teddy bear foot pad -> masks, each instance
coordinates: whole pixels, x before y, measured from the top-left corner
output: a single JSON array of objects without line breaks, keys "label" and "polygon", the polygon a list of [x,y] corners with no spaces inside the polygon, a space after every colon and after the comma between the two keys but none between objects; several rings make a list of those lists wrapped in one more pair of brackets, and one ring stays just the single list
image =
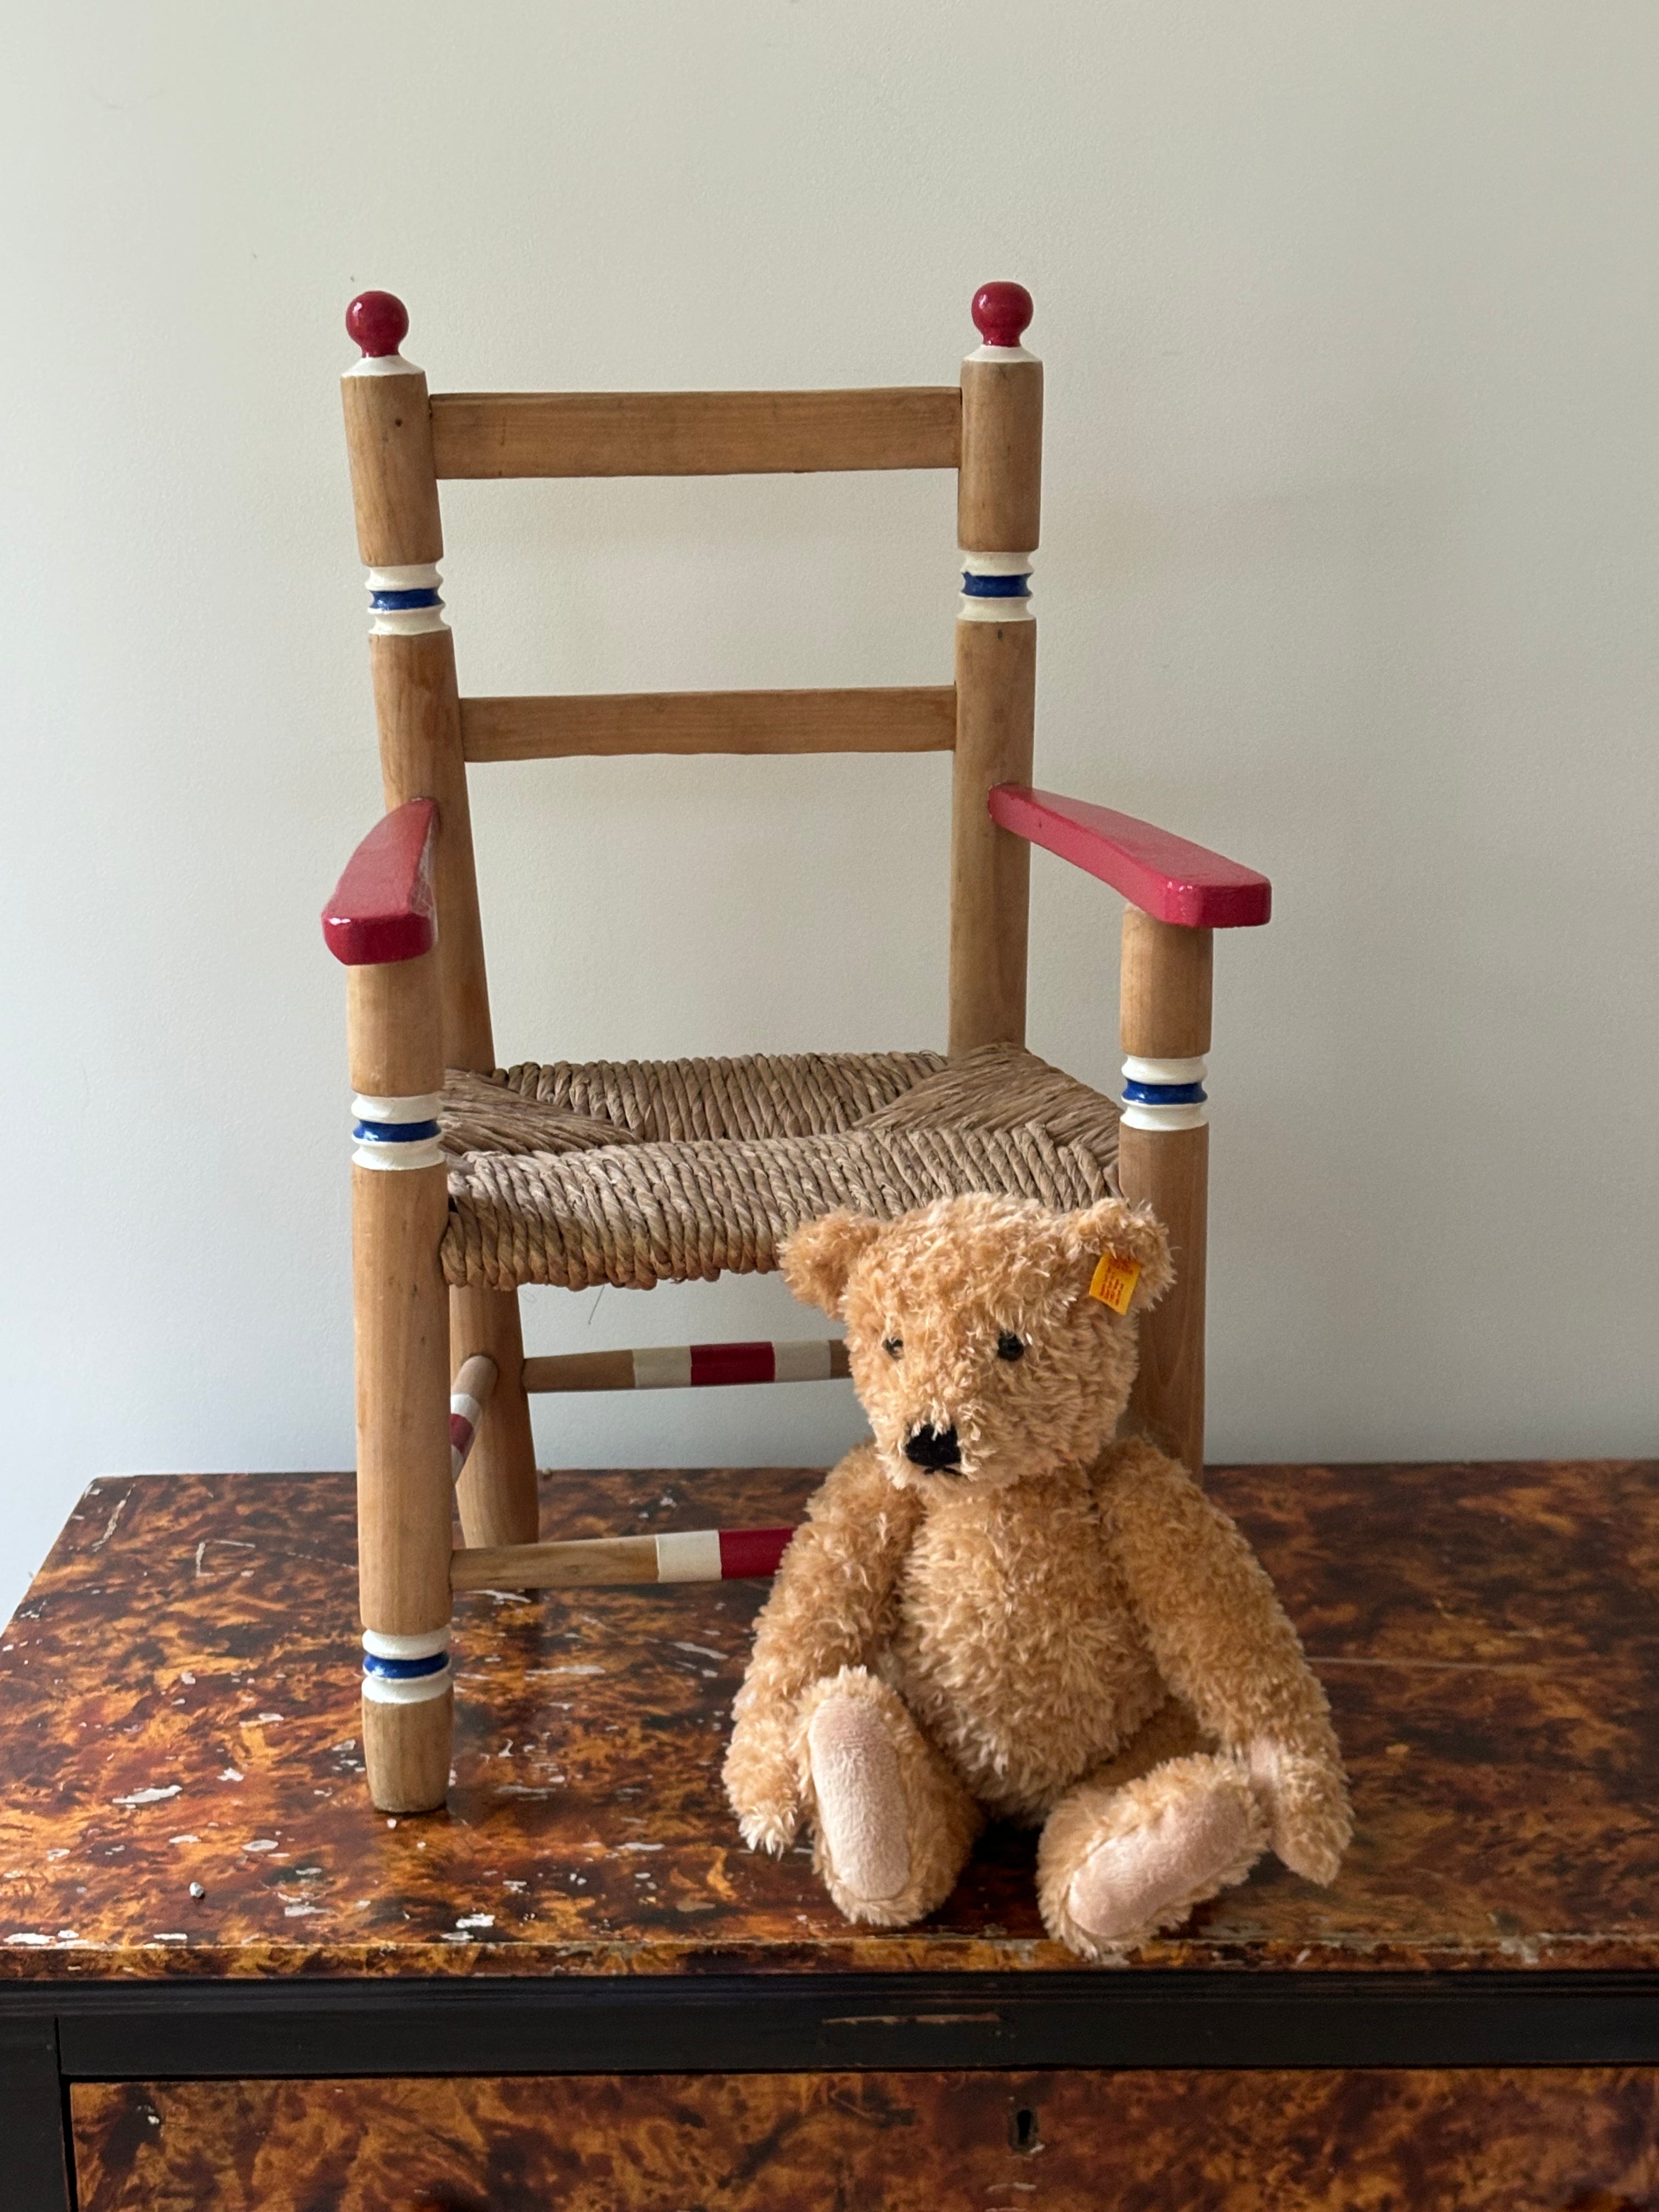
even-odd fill
[{"label": "teddy bear foot pad", "polygon": [[1096,1956],[1139,1945],[1160,1929],[1179,1923],[1195,1905],[1243,1881],[1267,1846],[1266,1822],[1247,1775],[1231,1759],[1200,1755],[1171,1761],[1127,1787],[1112,1790],[1081,1834],[1072,1822],[1056,1821],[1043,1887],[1052,1933],[1074,1948]]}]

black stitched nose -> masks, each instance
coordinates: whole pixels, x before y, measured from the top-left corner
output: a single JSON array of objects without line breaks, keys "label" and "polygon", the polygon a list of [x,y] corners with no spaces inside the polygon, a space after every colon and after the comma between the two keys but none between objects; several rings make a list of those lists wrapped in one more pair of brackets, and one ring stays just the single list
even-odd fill
[{"label": "black stitched nose", "polygon": [[905,1443],[904,1451],[906,1458],[919,1467],[937,1471],[945,1471],[959,1467],[961,1455],[957,1435],[954,1426],[941,1431],[924,1425],[915,1431]]}]

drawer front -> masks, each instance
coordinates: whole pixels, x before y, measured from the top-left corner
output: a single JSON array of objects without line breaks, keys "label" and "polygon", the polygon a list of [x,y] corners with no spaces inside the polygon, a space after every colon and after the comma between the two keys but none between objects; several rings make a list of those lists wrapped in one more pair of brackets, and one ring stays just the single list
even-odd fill
[{"label": "drawer front", "polygon": [[1642,2212],[1659,2199],[1659,2070],[1645,2069],[791,2074],[76,2084],[71,2101],[82,2212]]}]

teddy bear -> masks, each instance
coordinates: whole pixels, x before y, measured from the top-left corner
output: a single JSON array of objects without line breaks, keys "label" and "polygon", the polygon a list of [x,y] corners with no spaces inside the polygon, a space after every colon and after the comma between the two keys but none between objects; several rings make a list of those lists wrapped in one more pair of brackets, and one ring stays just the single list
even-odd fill
[{"label": "teddy bear", "polygon": [[810,1503],[759,1616],[723,1776],[747,1845],[781,1854],[810,1821],[817,1874],[848,1920],[891,1927],[916,1922],[945,1901],[988,1817],[1036,1827],[1038,1907],[1050,1936],[1087,1959],[1116,1958],[1244,1877],[1266,1850],[1316,1883],[1333,1881],[1352,1832],[1346,1780],[1325,1696],[1264,1571],[1231,1520],[1146,1437],[1117,1434],[1136,1370],[1138,1316],[1173,1279],[1167,1238],[1156,1219],[1113,1197],[1067,1214],[987,1194],[937,1201],[888,1223],[837,1210],[794,1232],[780,1259],[794,1294],[844,1321],[850,1370],[872,1434],[834,1468]]}]

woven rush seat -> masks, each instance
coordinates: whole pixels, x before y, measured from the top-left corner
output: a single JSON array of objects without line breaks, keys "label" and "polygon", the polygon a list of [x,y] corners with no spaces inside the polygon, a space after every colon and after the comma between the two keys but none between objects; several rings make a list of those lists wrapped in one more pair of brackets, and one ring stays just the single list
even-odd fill
[{"label": "woven rush seat", "polygon": [[928,1052],[520,1066],[489,1076],[451,1072],[441,1121],[450,1163],[450,1217],[441,1251],[451,1285],[507,1290],[527,1285],[635,1287],[775,1269],[779,1243],[797,1226],[842,1205],[888,1218],[935,1199],[979,1190],[1030,1199],[1060,1210],[1086,1205],[1114,1188],[1117,1134],[1115,1104],[1019,1048],[998,1043],[949,1060]]}]

